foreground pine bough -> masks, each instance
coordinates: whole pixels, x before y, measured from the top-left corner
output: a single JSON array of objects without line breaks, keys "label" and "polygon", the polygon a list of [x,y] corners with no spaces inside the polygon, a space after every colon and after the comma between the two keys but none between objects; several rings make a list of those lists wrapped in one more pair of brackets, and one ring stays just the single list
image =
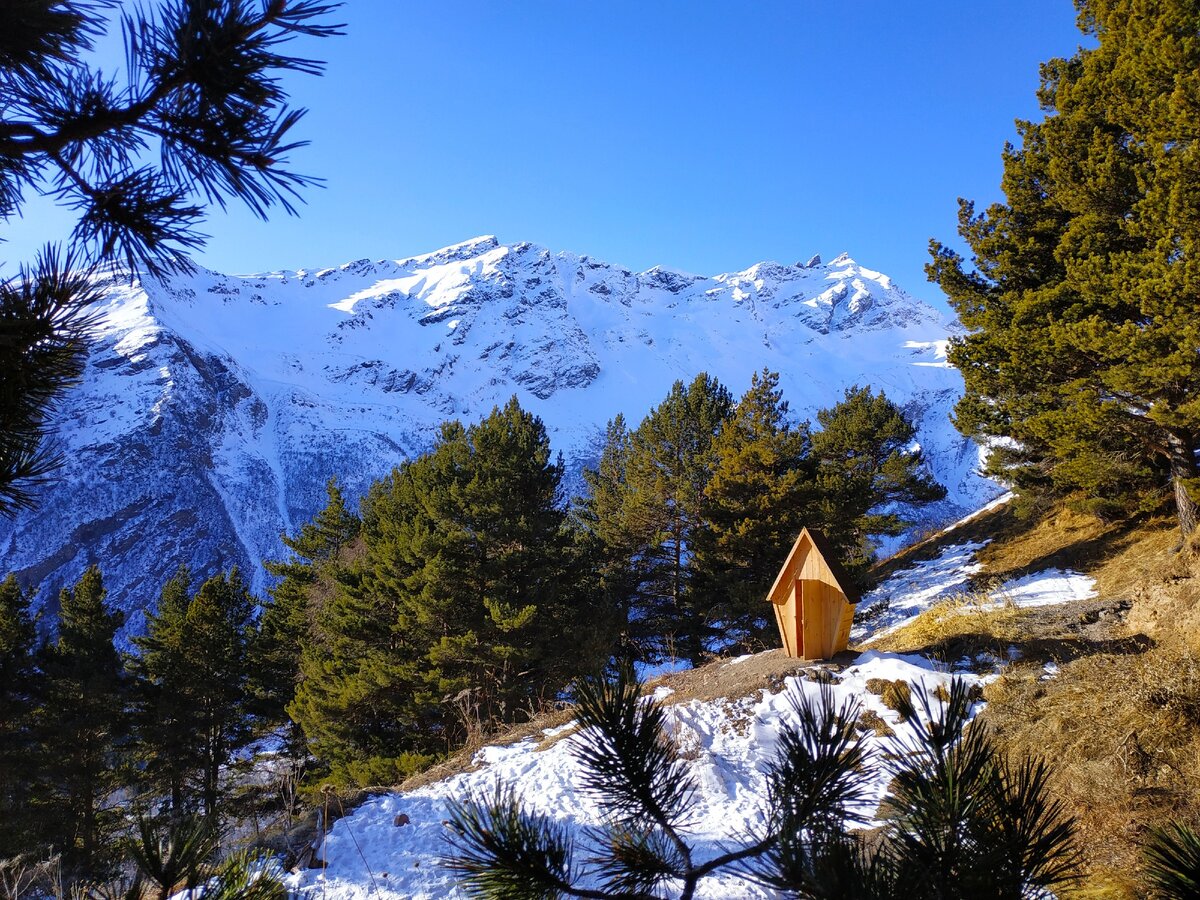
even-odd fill
[{"label": "foreground pine bough", "polygon": [[[697,783],[664,730],[665,710],[645,698],[633,675],[623,671],[614,682],[581,684],[578,720],[585,730],[572,749],[584,770],[583,785],[604,807],[608,821],[592,833],[584,861],[574,841],[550,818],[525,812],[515,790],[499,785],[491,796],[469,798],[452,806],[453,850],[443,863],[459,875],[464,889],[476,897],[691,898],[704,877],[724,869],[760,885],[807,898],[1012,898],[1041,896],[1078,878],[1077,824],[1048,792],[1049,768],[1039,759],[1004,759],[983,727],[966,728],[974,698],[970,685],[957,679],[942,699],[918,687],[901,704],[901,715],[918,724],[915,739],[896,739],[883,760],[876,758],[855,726],[861,709],[856,701],[835,708],[831,691],[824,687],[818,700],[796,700],[796,723],[783,734],[769,773],[764,830],[732,838],[723,853],[711,859],[695,860],[685,832]],[[893,779],[880,810],[880,827],[873,832],[864,789],[869,768],[886,765]]]}]

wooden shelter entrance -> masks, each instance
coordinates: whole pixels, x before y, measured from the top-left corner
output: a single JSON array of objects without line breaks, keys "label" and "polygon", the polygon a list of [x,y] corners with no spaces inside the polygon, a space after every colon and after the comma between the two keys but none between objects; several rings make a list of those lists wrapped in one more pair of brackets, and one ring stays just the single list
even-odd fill
[{"label": "wooden shelter entrance", "polygon": [[767,597],[772,604],[785,651],[791,656],[806,659],[827,659],[847,648],[855,606],[860,599],[820,532],[806,528],[801,531]]}]

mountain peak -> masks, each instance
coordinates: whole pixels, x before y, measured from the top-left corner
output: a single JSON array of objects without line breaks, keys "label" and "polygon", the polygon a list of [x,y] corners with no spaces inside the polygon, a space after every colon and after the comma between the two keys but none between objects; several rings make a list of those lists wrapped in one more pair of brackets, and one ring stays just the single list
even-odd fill
[{"label": "mountain peak", "polygon": [[798,417],[811,417],[853,383],[887,384],[888,395],[911,407],[936,476],[961,497],[947,502],[952,515],[978,500],[977,460],[947,420],[962,384],[934,353],[949,331],[944,317],[861,266],[806,268],[763,262],[743,272],[705,277],[658,266],[639,274],[581,254],[555,252],[530,244],[504,245],[488,234],[401,261],[360,261],[330,268],[239,277],[205,271],[113,285],[97,307],[101,320],[83,383],[66,396],[55,421],[69,461],[34,513],[0,521],[0,566],[51,592],[77,578],[90,559],[103,560],[111,596],[122,597],[135,633],[166,579],[183,562],[200,576],[238,564],[264,589],[262,560],[286,558],[278,535],[293,532],[322,506],[326,478],[338,475],[348,497],[364,493],[373,480],[429,446],[444,419],[474,420],[513,395],[544,421],[573,478],[593,463],[606,421],[619,414],[636,424],[676,382],[707,371],[737,395],[764,366],[781,373],[781,385]]}]

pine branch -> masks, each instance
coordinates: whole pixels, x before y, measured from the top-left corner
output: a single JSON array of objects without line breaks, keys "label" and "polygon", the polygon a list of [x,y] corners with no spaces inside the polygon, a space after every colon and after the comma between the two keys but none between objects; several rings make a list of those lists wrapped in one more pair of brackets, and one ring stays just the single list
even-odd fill
[{"label": "pine branch", "polygon": [[41,253],[32,269],[22,268],[15,277],[0,283],[0,369],[5,375],[0,381],[0,513],[9,514],[32,505],[35,489],[63,460],[62,454],[48,443],[54,434],[50,422],[55,401],[82,376],[87,349],[87,338],[95,319],[88,306],[97,298],[97,289],[87,276],[73,270],[73,259],[49,247]]},{"label": "pine branch", "polygon": [[694,778],[664,733],[665,714],[659,705],[644,701],[641,687],[629,667],[622,667],[613,683],[591,681],[579,684],[578,719],[588,739],[577,738],[572,745],[572,753],[585,770],[582,787],[602,799],[616,821],[641,831],[658,826],[669,837],[684,865],[678,876],[683,878],[692,866],[690,849],[675,829],[686,820],[696,789]]}]

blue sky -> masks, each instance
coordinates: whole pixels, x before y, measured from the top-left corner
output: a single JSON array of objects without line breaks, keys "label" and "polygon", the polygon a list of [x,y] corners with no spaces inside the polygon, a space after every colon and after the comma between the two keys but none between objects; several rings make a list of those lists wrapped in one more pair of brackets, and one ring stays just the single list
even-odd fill
[{"label": "blue sky", "polygon": [[[276,215],[266,224],[239,210],[214,213],[205,225],[211,239],[198,261],[225,273],[322,266],[355,259],[408,256],[489,232],[506,242],[526,240],[641,269],[657,264],[705,274],[741,269],[765,258],[787,263],[846,250],[863,264],[887,272],[917,296],[940,303],[940,294],[922,276],[928,238],[955,239],[956,197],[997,200],[1002,145],[1014,136],[1014,118],[1040,116],[1034,99],[1039,61],[1072,53],[1081,40],[1068,0],[933,0],[919,4],[889,0],[742,2],[516,0],[512,2],[351,0],[340,15],[348,24],[346,37],[295,44],[296,50],[329,60],[326,76],[288,79],[293,100],[311,110],[299,129],[312,145],[296,154],[294,168],[326,178],[326,188],[309,192],[299,218]],[[69,230],[70,214],[34,202],[22,222],[3,227],[6,260],[23,259],[38,242]]]}]

